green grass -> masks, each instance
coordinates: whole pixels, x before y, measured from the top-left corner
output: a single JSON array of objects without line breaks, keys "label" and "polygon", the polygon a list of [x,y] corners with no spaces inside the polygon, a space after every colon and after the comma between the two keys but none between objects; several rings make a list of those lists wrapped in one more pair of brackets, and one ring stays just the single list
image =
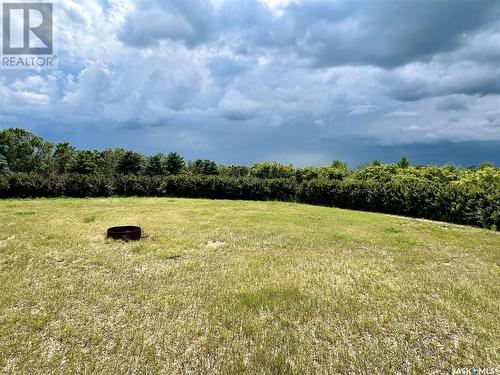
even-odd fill
[{"label": "green grass", "polygon": [[[268,374],[387,373],[448,373],[458,367],[495,367],[500,365],[500,234],[491,231],[399,217],[287,203],[164,199],[105,199],[0,200],[0,372],[33,374],[62,373]],[[122,224],[142,226],[147,237],[140,242],[111,241],[105,238],[106,228]]]},{"label": "green grass", "polygon": [[83,217],[83,222],[86,223],[90,223],[95,221],[96,219],[96,217],[92,215],[88,215]]}]

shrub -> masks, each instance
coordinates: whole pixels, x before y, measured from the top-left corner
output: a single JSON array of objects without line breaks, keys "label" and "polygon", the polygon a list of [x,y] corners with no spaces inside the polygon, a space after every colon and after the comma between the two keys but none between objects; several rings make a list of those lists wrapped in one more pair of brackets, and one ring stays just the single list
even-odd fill
[{"label": "shrub", "polygon": [[494,226],[498,229],[500,222],[500,193],[488,191],[479,188],[471,189],[458,185],[431,184],[424,182],[403,183],[402,181],[381,182],[352,180],[340,181],[314,180],[299,185],[296,200],[306,203],[369,211],[374,211],[450,222],[454,223],[480,226],[490,228]]},{"label": "shrub", "polygon": [[339,161],[334,161],[332,164],[324,166],[318,167],[307,167],[295,169],[294,173],[295,177],[298,182],[308,181],[316,179],[342,180],[348,176],[349,172],[347,166],[343,163]]},{"label": "shrub", "polygon": [[295,183],[290,180],[281,179],[265,180],[260,180],[253,178],[236,178],[189,176],[175,176],[166,178],[162,181],[161,194],[163,196],[200,198],[221,199],[264,200],[293,200],[295,196]]},{"label": "shrub", "polygon": [[245,166],[241,165],[219,165],[218,167],[220,175],[226,177],[244,177],[248,175],[249,173],[249,168]]},{"label": "shrub", "polygon": [[113,183],[109,178],[99,175],[66,174],[68,175],[52,176],[51,179],[60,182],[56,184],[60,187],[58,191],[61,191],[61,195],[72,197],[104,197],[111,196],[113,192]]},{"label": "shrub", "polygon": [[294,176],[295,171],[292,165],[287,165],[276,162],[269,162],[265,161],[252,164],[250,171],[250,175],[257,178],[267,179],[278,178],[290,178]]},{"label": "shrub", "polygon": [[395,214],[491,228],[500,228],[500,190],[491,188],[486,189],[476,184],[446,184],[420,179],[414,176],[408,176],[385,182],[380,182],[369,179],[361,180],[349,178],[341,180],[315,179],[299,183],[294,178],[284,179],[262,179],[250,177],[235,178],[218,176],[182,175],[172,176],[152,176],[120,175],[113,177],[106,177],[102,175],[84,175],[80,174],[50,175],[30,173],[7,173],[0,176],[0,198],[15,197],[55,197],[59,196],[82,197],[133,196],[182,197],[218,199],[264,200],[296,201],[305,203],[351,209]]}]

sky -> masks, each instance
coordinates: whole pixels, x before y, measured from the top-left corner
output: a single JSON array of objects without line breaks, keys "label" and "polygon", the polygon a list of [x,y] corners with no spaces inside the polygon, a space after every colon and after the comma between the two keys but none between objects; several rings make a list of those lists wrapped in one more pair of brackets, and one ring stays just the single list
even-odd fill
[{"label": "sky", "polygon": [[58,0],[55,22],[59,70],[0,70],[0,128],[21,127],[32,131],[53,142],[68,141],[80,148],[95,149],[122,147],[148,154],[178,151],[188,160],[202,158],[230,164],[269,160],[304,166],[326,164],[338,158],[354,166],[376,159],[391,163],[406,154],[412,162],[443,164],[449,162],[467,166],[487,161],[500,165],[500,0],[197,0]]}]

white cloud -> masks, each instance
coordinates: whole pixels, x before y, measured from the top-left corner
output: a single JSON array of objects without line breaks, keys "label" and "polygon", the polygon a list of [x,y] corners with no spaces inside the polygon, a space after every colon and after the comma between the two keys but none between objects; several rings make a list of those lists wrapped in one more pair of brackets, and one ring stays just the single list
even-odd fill
[{"label": "white cloud", "polygon": [[219,109],[224,117],[230,120],[241,121],[252,119],[256,117],[258,113],[260,106],[257,102],[252,100],[245,97],[239,92],[235,90],[231,89],[224,96],[219,103]]},{"label": "white cloud", "polygon": [[415,117],[420,115],[420,113],[419,112],[405,111],[400,110],[398,111],[393,111],[383,116],[386,117]]}]

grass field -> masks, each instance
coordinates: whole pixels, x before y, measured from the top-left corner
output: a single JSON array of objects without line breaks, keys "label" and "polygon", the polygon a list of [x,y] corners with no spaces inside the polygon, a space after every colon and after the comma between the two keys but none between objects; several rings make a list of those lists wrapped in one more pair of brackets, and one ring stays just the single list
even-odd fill
[{"label": "grass field", "polygon": [[[0,209],[0,373],[52,374],[71,373],[259,374],[396,373],[450,373],[454,367],[500,367],[500,235],[491,231],[371,213],[367,213],[287,203],[164,199],[106,199],[2,200]],[[123,224],[141,225],[148,237],[137,243],[105,240],[106,227]]]}]

